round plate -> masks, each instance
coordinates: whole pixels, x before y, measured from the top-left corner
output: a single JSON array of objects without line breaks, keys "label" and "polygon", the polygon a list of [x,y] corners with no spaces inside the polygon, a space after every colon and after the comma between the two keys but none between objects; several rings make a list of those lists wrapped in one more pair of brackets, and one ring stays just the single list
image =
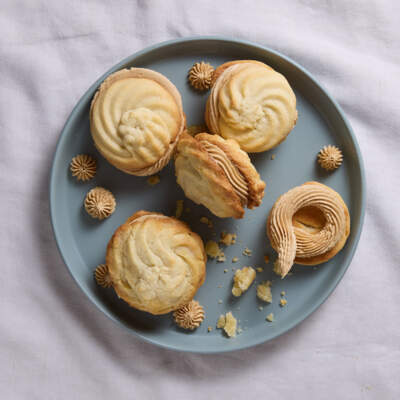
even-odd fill
[{"label": "round plate", "polygon": [[[349,124],[337,104],[305,69],[280,53],[252,43],[216,37],[201,37],[176,40],[155,45],[128,57],[101,76],[82,97],[72,112],[63,130],[55,153],[50,182],[50,202],[53,227],[58,246],[67,267],[80,288],[100,310],[144,340],[175,350],[208,353],[215,353],[246,348],[269,340],[289,330],[306,318],[327,298],[341,279],[351,260],[359,239],[364,214],[365,194],[365,182],[360,151]],[[255,59],[266,63],[287,77],[297,96],[298,122],[286,140],[278,147],[270,151],[250,156],[267,185],[262,205],[254,210],[247,210],[243,220],[219,219],[187,199],[176,183],[172,161],[160,174],[161,182],[153,187],[148,184],[145,177],[130,176],[111,166],[95,149],[89,130],[89,109],[91,100],[100,83],[112,72],[132,66],[150,68],[163,74],[175,84],[182,95],[188,126],[204,124],[203,117],[207,93],[198,94],[187,84],[187,73],[195,61],[206,61],[215,66],[234,59]],[[183,198],[185,211],[181,217],[206,241],[211,239],[218,240],[221,230],[237,234],[237,243],[224,249],[227,262],[208,261],[206,281],[195,297],[205,307],[206,319],[195,332],[182,331],[173,324],[171,315],[155,316],[132,309],[115,295],[114,290],[98,287],[93,278],[93,271],[97,265],[104,262],[106,246],[116,228],[135,212],[142,209],[174,215],[176,201]],[[310,180],[322,182],[339,192],[348,206],[351,216],[351,234],[344,249],[330,261],[317,267],[295,265],[291,275],[282,280],[272,272],[274,254],[265,235],[265,224],[268,213],[275,200],[289,189]],[[116,212],[108,219],[100,222],[89,217],[82,205],[87,191],[96,186],[101,186],[113,191],[117,201]],[[98,160],[98,172],[94,179],[86,183],[79,183],[71,175],[68,167],[72,157],[81,153],[93,154]],[[233,269],[247,265],[263,268],[250,289],[239,298],[231,298]],[[335,173],[326,173],[316,164],[316,156],[321,147],[333,143],[343,150],[344,164]],[[229,340],[215,325],[219,315],[230,311],[238,319],[241,333]],[[256,297],[257,282],[272,280],[273,304],[261,303]],[[286,291],[287,306],[279,307],[280,291]],[[202,215],[214,221],[212,229],[199,221]],[[271,323],[264,318],[271,312],[275,314],[275,321]],[[246,247],[253,251],[250,257],[242,254]],[[264,254],[270,255],[271,261],[265,265]],[[238,257],[238,263],[232,263],[232,257]]]}]

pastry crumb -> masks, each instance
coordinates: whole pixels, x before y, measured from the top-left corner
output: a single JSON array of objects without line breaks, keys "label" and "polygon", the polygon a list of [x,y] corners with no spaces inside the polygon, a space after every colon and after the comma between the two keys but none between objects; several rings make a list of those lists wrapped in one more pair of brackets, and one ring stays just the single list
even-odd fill
[{"label": "pastry crumb", "polygon": [[240,326],[237,330],[237,333],[240,334],[244,331],[242,329]]},{"label": "pastry crumb", "polygon": [[220,315],[220,317],[218,319],[216,327],[219,329],[223,328],[225,325],[225,315]]},{"label": "pastry crumb", "polygon": [[238,269],[235,273],[233,280],[232,294],[236,297],[238,297],[242,295],[250,286],[254,280],[256,275],[256,274],[255,270],[251,267],[243,267],[242,269]]},{"label": "pastry crumb", "polygon": [[226,259],[225,255],[221,250],[220,253],[217,258],[217,262],[221,263],[226,261]]},{"label": "pastry crumb", "polygon": [[257,267],[256,269],[258,273],[259,272],[260,273],[264,271],[265,270],[261,267]]},{"label": "pastry crumb", "polygon": [[154,176],[150,176],[147,180],[147,182],[150,186],[154,186],[157,185],[160,181],[160,176],[158,175],[152,175]]},{"label": "pastry crumb", "polygon": [[176,207],[175,216],[176,218],[180,218],[182,216],[183,210],[183,205],[184,201],[182,200],[177,200],[176,203]]},{"label": "pastry crumb", "polygon": [[274,315],[275,314],[271,313],[267,315],[266,318],[267,321],[272,322],[274,321]]},{"label": "pastry crumb", "polygon": [[238,258],[237,257],[233,257],[232,262],[233,263],[234,263],[238,262]]},{"label": "pastry crumb", "polygon": [[258,307],[259,311],[263,311],[263,307],[261,306]]},{"label": "pastry crumb", "polygon": [[210,228],[214,227],[213,226],[213,224],[211,220],[204,216],[200,218],[200,222],[207,225]]},{"label": "pastry crumb", "polygon": [[268,255],[264,255],[264,260],[266,264],[268,264],[270,259],[269,260],[269,256]]},{"label": "pastry crumb", "polygon": [[271,282],[272,281],[267,281],[263,282],[257,286],[257,296],[259,299],[269,303],[273,302],[272,301]]},{"label": "pastry crumb", "polygon": [[213,328],[210,326],[208,326],[207,331],[210,332],[211,332]]},{"label": "pastry crumb", "polygon": [[224,269],[224,273],[227,273],[228,271],[228,269]]},{"label": "pastry crumb", "polygon": [[222,288],[222,285],[218,285],[217,288]]},{"label": "pastry crumb", "polygon": [[220,329],[224,329],[224,330],[226,334],[229,338],[237,336],[236,335],[237,325],[237,321],[235,317],[233,316],[232,312],[229,312],[224,315],[220,315],[220,316],[217,322],[217,328]]},{"label": "pastry crumb", "polygon": [[221,300],[222,299],[218,300],[218,304],[222,304],[224,302]]},{"label": "pastry crumb", "polygon": [[271,156],[271,160],[274,160],[276,156],[277,155],[273,154]]},{"label": "pastry crumb", "polygon": [[211,240],[208,240],[205,247],[206,254],[211,258],[215,258],[219,256],[221,252],[221,251],[218,245],[215,241]]},{"label": "pastry crumb", "polygon": [[249,258],[252,254],[252,250],[251,250],[246,247],[243,251],[243,252],[242,254],[246,256],[249,256]]},{"label": "pastry crumb", "polygon": [[280,302],[280,306],[283,307],[287,305],[287,300],[285,299],[281,299]]},{"label": "pastry crumb", "polygon": [[285,291],[281,291],[280,295],[283,296],[287,295],[286,294],[286,292]]},{"label": "pastry crumb", "polygon": [[228,246],[235,244],[236,240],[236,234],[228,233],[227,234],[224,230],[221,234],[220,243],[225,245]]}]

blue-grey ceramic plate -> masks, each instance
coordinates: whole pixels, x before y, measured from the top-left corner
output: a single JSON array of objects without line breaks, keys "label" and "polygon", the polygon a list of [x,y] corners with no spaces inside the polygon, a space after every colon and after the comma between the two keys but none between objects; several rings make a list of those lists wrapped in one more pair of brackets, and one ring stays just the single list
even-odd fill
[{"label": "blue-grey ceramic plate", "polygon": [[[171,349],[205,353],[215,353],[241,349],[262,343],[286,332],[310,315],[332,292],[351,262],[361,232],[365,203],[365,182],[360,151],[353,133],[339,106],[304,68],[277,52],[253,43],[216,37],[200,37],[176,40],[152,46],[125,59],[99,78],[82,97],[72,112],[62,132],[55,155],[51,174],[50,191],[51,218],[58,246],[67,267],[81,289],[100,310],[142,339]],[[89,106],[94,93],[106,76],[119,69],[133,66],[153,69],[167,76],[177,87],[181,93],[188,124],[203,124],[203,114],[208,93],[197,94],[187,84],[187,73],[194,62],[203,60],[215,66],[233,59],[255,59],[267,63],[287,77],[297,96],[299,118],[297,124],[286,140],[276,149],[252,156],[252,160],[267,185],[263,204],[255,210],[248,210],[243,220],[221,219],[212,216],[206,209],[187,200],[175,181],[172,162],[161,171],[161,183],[151,188],[145,178],[128,175],[111,166],[95,149],[89,132]],[[175,326],[170,315],[156,316],[134,310],[117,298],[113,290],[99,288],[93,278],[93,270],[99,264],[104,262],[106,246],[115,229],[137,210],[144,209],[173,215],[177,199],[183,199],[190,212],[184,212],[183,218],[205,240],[216,239],[222,230],[237,233],[238,239],[236,244],[225,249],[226,263],[209,261],[207,265],[207,280],[195,296],[206,310],[206,319],[195,332],[185,332]],[[264,265],[264,255],[268,253],[273,261],[275,255],[266,239],[265,222],[269,211],[277,197],[291,188],[313,179],[330,186],[340,193],[347,204],[351,215],[351,234],[344,249],[329,262],[317,267],[295,266],[292,275],[281,281],[272,271],[272,262]],[[273,303],[268,305],[260,303],[256,297],[256,283],[241,297],[233,300],[230,295],[234,268],[247,265],[264,268],[263,272],[257,273],[256,282],[268,279],[272,280]],[[117,199],[117,209],[110,218],[102,222],[90,218],[83,209],[83,201],[87,191],[96,186],[102,186],[112,191]],[[69,164],[72,157],[81,153],[93,154],[98,160],[98,172],[95,178],[87,183],[78,183],[69,173]],[[316,156],[321,147],[328,144],[338,145],[344,152],[344,164],[334,173],[324,173],[316,164]],[[230,310],[238,320],[242,331],[235,339],[227,339],[215,326],[218,316]],[[208,216],[214,223],[214,229],[199,222],[200,216]],[[287,306],[282,308],[278,305],[282,289],[286,292]],[[264,318],[273,311],[276,320],[269,324]],[[253,251],[251,258],[241,254],[246,246]],[[232,264],[232,257],[239,257],[239,262]],[[214,327],[211,332],[206,331],[208,326]]]}]

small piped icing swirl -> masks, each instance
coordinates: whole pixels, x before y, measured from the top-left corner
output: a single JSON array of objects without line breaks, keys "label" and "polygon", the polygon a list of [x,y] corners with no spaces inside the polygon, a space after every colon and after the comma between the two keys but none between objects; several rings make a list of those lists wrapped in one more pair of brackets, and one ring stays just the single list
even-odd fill
[{"label": "small piped icing swirl", "polygon": [[[283,278],[290,270],[296,257],[301,258],[307,258],[317,256],[325,253],[333,248],[345,233],[346,227],[346,217],[342,199],[339,194],[332,189],[324,185],[313,182],[293,188],[279,198],[274,205],[269,216],[268,233],[272,246],[278,251],[278,258],[275,265],[275,269]],[[319,232],[310,232],[294,227],[292,221],[293,216],[300,208],[311,206],[318,208],[323,214],[326,221],[325,225]]]},{"label": "small piped icing swirl", "polygon": [[229,182],[234,189],[236,194],[239,196],[242,206],[246,206],[248,201],[248,185],[246,180],[243,175],[239,170],[229,158],[224,151],[217,146],[205,140],[201,140],[200,142],[211,158],[221,167],[225,174]]}]

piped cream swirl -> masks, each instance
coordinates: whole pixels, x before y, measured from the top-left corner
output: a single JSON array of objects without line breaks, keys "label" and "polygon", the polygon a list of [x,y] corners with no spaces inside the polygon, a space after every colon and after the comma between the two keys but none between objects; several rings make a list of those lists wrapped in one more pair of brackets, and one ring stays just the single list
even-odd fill
[{"label": "piped cream swirl", "polygon": [[229,158],[224,151],[217,146],[205,140],[201,140],[200,142],[207,152],[212,159],[219,165],[224,172],[229,182],[232,186],[239,197],[241,201],[242,206],[246,206],[248,201],[248,184],[242,173],[240,171]]}]

